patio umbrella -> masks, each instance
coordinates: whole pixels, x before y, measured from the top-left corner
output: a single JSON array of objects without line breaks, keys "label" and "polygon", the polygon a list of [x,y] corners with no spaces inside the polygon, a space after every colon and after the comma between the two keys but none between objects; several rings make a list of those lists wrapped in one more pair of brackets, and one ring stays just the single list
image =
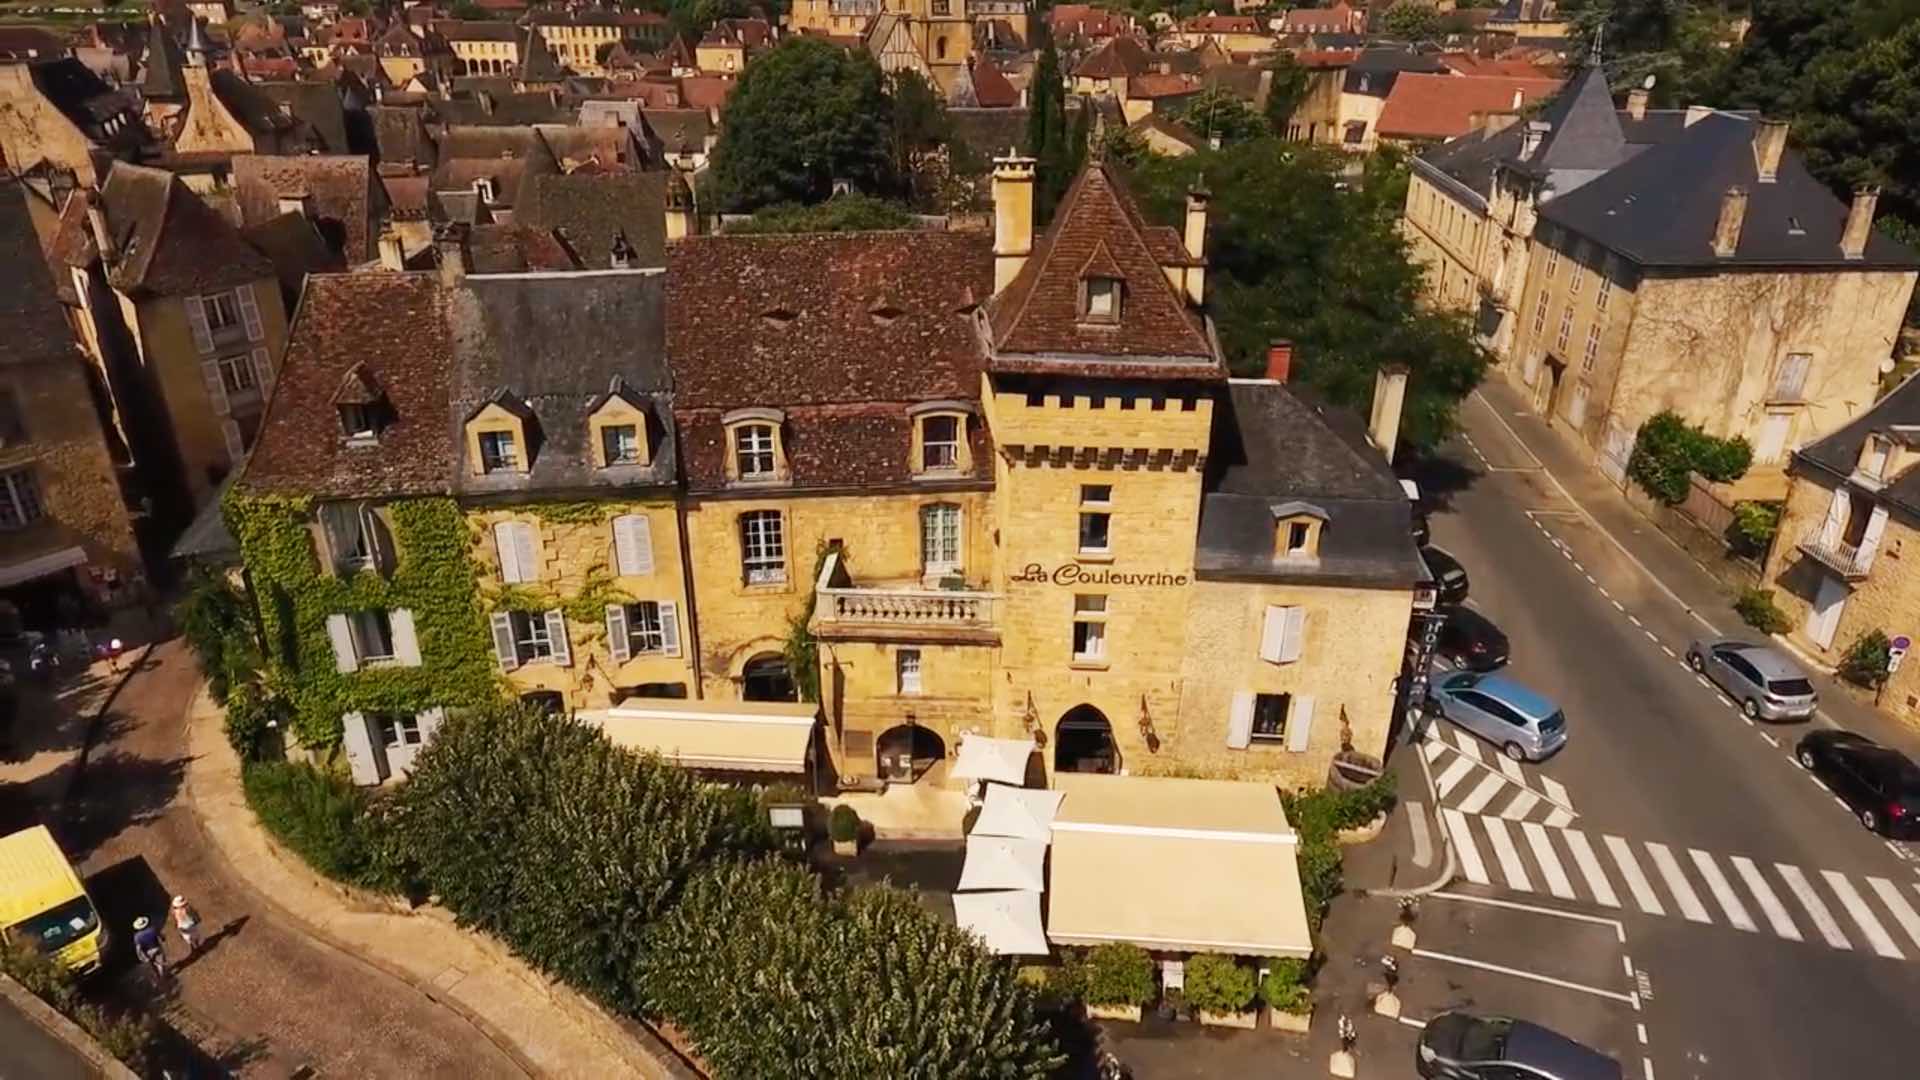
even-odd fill
[{"label": "patio umbrella", "polygon": [[1063,797],[1062,791],[1015,788],[990,783],[986,787],[986,796],[970,835],[999,836],[1045,841],[1050,839],[1052,822]]},{"label": "patio umbrella", "polygon": [[1002,889],[1043,890],[1045,886],[1044,865],[1047,842],[1038,840],[973,835],[967,840],[965,861],[957,888],[962,891]]},{"label": "patio umbrella", "polygon": [[956,894],[952,897],[957,925],[978,935],[990,951],[1000,955],[1045,956],[1050,950],[1041,920],[1038,892],[1021,890]]},{"label": "patio umbrella", "polygon": [[969,734],[960,743],[958,758],[949,774],[954,779],[995,781],[1018,786],[1024,783],[1028,761],[1035,748],[1034,740],[1001,739]]}]

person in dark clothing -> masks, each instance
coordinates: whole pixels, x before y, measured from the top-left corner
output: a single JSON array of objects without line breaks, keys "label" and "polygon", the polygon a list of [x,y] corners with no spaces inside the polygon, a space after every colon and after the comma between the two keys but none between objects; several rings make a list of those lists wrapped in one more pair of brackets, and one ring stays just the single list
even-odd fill
[{"label": "person in dark clothing", "polygon": [[141,916],[134,920],[133,946],[137,959],[152,967],[156,975],[164,978],[167,973],[167,958],[160,934],[147,917]]}]

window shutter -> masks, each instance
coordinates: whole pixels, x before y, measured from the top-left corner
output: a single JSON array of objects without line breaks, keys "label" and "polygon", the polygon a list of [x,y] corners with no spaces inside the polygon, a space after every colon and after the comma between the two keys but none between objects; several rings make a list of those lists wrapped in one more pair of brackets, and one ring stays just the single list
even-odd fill
[{"label": "window shutter", "polygon": [[1315,700],[1312,695],[1294,695],[1286,722],[1287,742],[1287,750],[1294,752],[1304,752],[1308,749],[1312,724],[1314,716]]},{"label": "window shutter", "polygon": [[558,608],[545,612],[545,618],[552,645],[554,663],[563,666],[571,666],[571,658],[564,612]]},{"label": "window shutter", "polygon": [[1821,535],[1822,546],[1829,548],[1836,547],[1848,516],[1850,496],[1844,484],[1835,488]]},{"label": "window shutter", "polygon": [[1288,608],[1277,605],[1268,605],[1265,609],[1265,615],[1260,650],[1261,659],[1274,663],[1281,662],[1285,641]]},{"label": "window shutter", "polygon": [[605,609],[606,625],[610,656],[616,662],[625,662],[631,657],[625,606],[617,604],[608,604]]},{"label": "window shutter", "polygon": [[649,519],[641,513],[618,516],[613,521],[616,558],[619,573],[623,575],[647,575],[652,573],[654,568]]},{"label": "window shutter", "polygon": [[230,463],[237,466],[243,461],[246,451],[243,435],[237,422],[230,419],[221,422],[221,430]]},{"label": "window shutter", "polygon": [[254,287],[250,285],[242,285],[236,291],[243,321],[249,342],[260,342],[264,336],[261,315],[254,294]]},{"label": "window shutter", "polygon": [[422,663],[413,616],[409,609],[395,608],[389,614],[395,658],[400,666],[417,667]]},{"label": "window shutter", "polygon": [[520,561],[521,548],[517,536],[518,523],[508,521],[496,523],[494,533],[502,582],[509,584],[519,583],[527,579]]},{"label": "window shutter", "polygon": [[360,525],[371,549],[375,566],[380,573],[389,573],[393,568],[394,547],[385,521],[374,507],[362,503],[359,508]]},{"label": "window shutter", "polygon": [[513,536],[516,549],[516,558],[520,571],[522,581],[535,581],[541,577],[536,542],[535,526],[524,522],[514,524]]},{"label": "window shutter", "polygon": [[337,671],[343,673],[355,672],[359,666],[348,618],[343,614],[332,614],[327,617],[328,632],[335,656]]},{"label": "window shutter", "polygon": [[212,352],[213,346],[212,336],[201,299],[197,296],[186,297],[185,305],[192,336],[198,351],[204,355]]},{"label": "window shutter", "polygon": [[1255,695],[1248,691],[1235,692],[1232,702],[1226,738],[1227,747],[1234,749],[1245,749],[1250,745],[1255,702]]},{"label": "window shutter", "polygon": [[271,389],[274,374],[271,365],[269,352],[265,347],[252,349],[251,360],[257,385],[262,395],[266,395]]},{"label": "window shutter", "polygon": [[659,603],[659,616],[662,629],[663,652],[666,657],[677,657],[681,655],[680,639],[677,603],[668,601]]},{"label": "window shutter", "polygon": [[420,730],[422,750],[431,744],[437,732],[445,722],[445,708],[436,706],[419,711],[415,716]]},{"label": "window shutter", "polygon": [[218,359],[209,358],[201,361],[202,374],[209,401],[216,415],[225,418],[231,411],[223,380],[220,372]]},{"label": "window shutter", "polygon": [[385,777],[385,770],[382,766],[384,754],[377,752],[368,719],[361,711],[343,713],[343,748],[347,757],[353,783],[364,786],[378,785]]},{"label": "window shutter", "polygon": [[1858,572],[1864,573],[1871,567],[1882,539],[1888,517],[1888,512],[1885,506],[1875,505],[1864,531],[1855,561],[1855,566]]},{"label": "window shutter", "polygon": [[1294,606],[1286,609],[1286,627],[1281,650],[1280,663],[1292,663],[1300,659],[1304,643],[1304,629],[1306,613],[1303,607]]},{"label": "window shutter", "polygon": [[507,612],[494,612],[491,616],[491,626],[497,660],[502,671],[512,671],[520,665],[515,645],[511,614]]}]

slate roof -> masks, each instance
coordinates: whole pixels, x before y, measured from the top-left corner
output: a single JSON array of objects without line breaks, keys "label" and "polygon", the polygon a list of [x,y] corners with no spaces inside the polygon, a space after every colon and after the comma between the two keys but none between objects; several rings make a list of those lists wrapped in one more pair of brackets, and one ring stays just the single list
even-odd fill
[{"label": "slate roof", "polygon": [[525,225],[516,220],[510,223],[485,223],[474,225],[469,233],[469,257],[473,273],[514,273],[534,271],[571,271],[581,269],[582,265],[573,252],[549,230]]},{"label": "slate roof", "polygon": [[289,310],[295,306],[306,276],[319,273],[338,272],[345,269],[344,259],[305,215],[295,211],[290,211],[241,228],[242,239],[272,262],[281,290],[284,304]]},{"label": "slate roof", "polygon": [[342,253],[347,261],[358,264],[376,256],[372,233],[375,211],[371,161],[365,156],[303,155],[284,156],[246,154],[233,157],[232,182],[243,223],[256,226],[280,215],[279,198],[309,198],[315,227],[334,250]]},{"label": "slate roof", "polygon": [[[1383,457],[1342,437],[1324,413],[1281,384],[1263,380],[1233,380],[1218,397],[1195,558],[1196,576],[1202,579],[1255,580],[1380,587],[1410,587],[1425,577],[1412,537],[1409,503]],[[1275,506],[1294,501],[1308,503],[1327,513],[1317,560],[1275,559]]]},{"label": "slate roof", "polygon": [[539,124],[572,124],[578,116],[577,106],[556,99],[546,91],[507,94],[477,93],[470,96],[431,99],[429,107],[435,119],[444,124],[467,126],[521,126]]},{"label": "slate roof", "polygon": [[276,104],[286,106],[295,118],[306,123],[312,130],[326,152],[340,154],[350,152],[345,117],[338,90],[332,83],[312,80],[278,80],[274,81],[257,81],[252,84],[258,92]]},{"label": "slate roof", "polygon": [[1445,65],[1436,57],[1400,48],[1364,48],[1352,61],[1345,65],[1343,92],[1385,98],[1391,91],[1400,74],[1407,72],[1434,74],[1446,72]]},{"label": "slate roof", "polygon": [[1459,136],[1471,130],[1471,114],[1478,113],[1516,112],[1555,93],[1562,84],[1554,79],[1415,73],[1401,73],[1386,98],[1375,129],[1383,137],[1443,139]]},{"label": "slate roof", "polygon": [[604,171],[621,172],[639,172],[647,163],[647,155],[633,131],[615,126],[607,127],[543,125],[535,126],[561,172],[568,172],[592,162]]},{"label": "slate roof", "polygon": [[209,76],[212,91],[229,113],[251,133],[258,135],[270,135],[293,130],[298,124],[297,118],[282,113],[276,101],[241,76],[224,67],[213,70]]},{"label": "slate roof", "polygon": [[[1111,371],[1113,362],[1125,364],[1137,375],[1187,378],[1220,374],[1220,362],[1207,327],[1166,279],[1162,265],[1186,259],[1176,234],[1149,226],[1112,166],[1102,160],[1087,165],[1066,191],[1045,234],[1039,238],[1020,273],[988,306],[996,370],[1048,370],[1090,362],[1094,370]],[[1081,281],[1096,260],[1104,264],[1099,276],[1117,276],[1125,283],[1118,326],[1091,326],[1080,319]]]},{"label": "slate roof", "polygon": [[432,168],[437,159],[437,149],[424,124],[424,108],[417,106],[377,104],[369,107],[380,163],[416,165]]},{"label": "slate roof", "polygon": [[183,72],[184,56],[179,45],[163,20],[156,17],[150,20],[145,53],[145,69],[140,83],[142,93],[147,99],[164,101],[184,100],[187,94]]},{"label": "slate roof", "polygon": [[0,174],[0,265],[8,266],[8,287],[0,290],[0,340],[8,344],[0,350],[0,365],[10,366],[52,360],[80,361],[66,322],[56,284],[32,224],[24,183]]},{"label": "slate roof", "polygon": [[1536,118],[1550,125],[1535,153],[1524,162],[1515,162],[1520,168],[1554,178],[1556,190],[1564,193],[1600,172],[1611,169],[1628,158],[1627,141],[1601,68],[1588,66],[1577,73],[1565,89]]},{"label": "slate roof", "polygon": [[517,74],[519,79],[529,82],[558,80],[565,77],[567,70],[555,57],[543,35],[534,27],[527,27],[520,48],[520,64]]},{"label": "slate roof", "polygon": [[514,222],[557,232],[583,265],[592,269],[607,266],[615,236],[623,233],[635,253],[633,267],[661,267],[665,265],[665,239],[664,224],[667,174],[660,172],[539,176],[531,178],[514,213]]},{"label": "slate roof", "polygon": [[117,289],[132,294],[186,295],[227,288],[274,275],[270,261],[245,243],[237,229],[167,171],[115,161],[99,194],[121,255],[109,269],[108,280]]},{"label": "slate roof", "polygon": [[558,165],[540,133],[533,128],[490,125],[451,127],[437,141],[438,162],[431,177],[434,192],[470,191],[476,179],[485,178],[491,181],[495,190],[495,201],[508,207],[516,205],[523,178],[530,175],[559,173]]},{"label": "slate roof", "polygon": [[[130,123],[114,136],[106,136],[102,129],[103,123],[115,115],[138,112],[137,102],[131,91],[111,88],[76,58],[68,57],[51,61],[28,64],[32,82],[50,102],[93,141],[125,147],[138,146],[146,140],[142,123]],[[16,170],[31,167],[35,162],[14,161],[10,163]]]},{"label": "slate roof", "polygon": [[[1796,472],[1804,474],[1808,467],[1825,474],[1826,486],[1833,486],[1832,481],[1845,481],[1857,464],[1869,433],[1890,433],[1894,428],[1920,426],[1920,378],[1910,377],[1874,406],[1835,432],[1797,451],[1793,456]],[[1910,468],[1872,495],[1904,511],[1912,518],[1920,518],[1920,469]]]},{"label": "slate roof", "polygon": [[715,125],[706,109],[662,108],[645,108],[640,117],[642,124],[657,138],[664,152],[676,154],[697,154],[706,152],[708,136],[714,133]]},{"label": "slate roof", "polygon": [[[908,481],[911,426],[905,407],[921,401],[976,401],[984,357],[973,325],[974,307],[993,290],[991,239],[987,234],[896,231],[840,234],[704,236],[677,241],[667,249],[667,343],[673,366],[685,476],[692,490],[714,491],[726,487],[723,413],[738,407],[757,406],[786,410],[785,440],[794,488],[848,488]],[[978,479],[989,475],[984,424],[972,425]]]}]

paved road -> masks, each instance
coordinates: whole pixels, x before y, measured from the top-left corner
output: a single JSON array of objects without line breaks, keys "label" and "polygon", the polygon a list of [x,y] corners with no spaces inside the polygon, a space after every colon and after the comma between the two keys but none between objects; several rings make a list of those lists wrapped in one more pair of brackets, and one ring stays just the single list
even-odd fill
[{"label": "paved road", "polygon": [[[183,892],[198,906],[210,935],[200,956],[180,965],[167,1019],[231,1070],[255,1076],[290,1076],[305,1068],[326,1076],[522,1076],[513,1063],[466,1021],[397,980],[308,938],[226,873],[216,860],[184,798],[185,712],[198,678],[193,663],[178,641],[162,644],[122,691],[56,830],[90,882],[88,887],[112,927],[127,927],[139,913],[160,918],[170,895]],[[117,956],[121,976],[107,989],[123,994],[141,994],[144,986]],[[178,938],[169,945],[180,958]]]},{"label": "paved road", "polygon": [[[1461,843],[1464,893],[1619,919],[1634,979],[1591,988],[1639,995],[1647,1058],[1659,1077],[1905,1077],[1920,1057],[1920,1031],[1910,1021],[1920,993],[1920,861],[1862,830],[1788,756],[1805,725],[1750,725],[1716,692],[1703,686],[1680,662],[1688,641],[1708,630],[1567,501],[1483,401],[1465,409],[1468,437],[1450,451],[1461,485],[1433,523],[1435,542],[1458,556],[1472,575],[1474,601],[1513,641],[1511,673],[1560,702],[1569,716],[1570,746],[1544,766],[1502,767],[1491,751],[1454,741],[1424,751],[1435,776],[1454,778],[1441,802]],[[1518,980],[1513,1000],[1524,1006],[1539,985]],[[1592,1010],[1617,1010],[1616,1000],[1587,993]],[[1525,956],[1499,962],[1532,971]],[[1634,1076],[1643,1062],[1622,1053]],[[1506,416],[1527,437],[1527,423]]]},{"label": "paved road", "polygon": [[0,999],[0,1047],[6,1048],[0,1055],[0,1080],[68,1080],[96,1075],[88,1060],[19,1011],[8,1000]]}]

